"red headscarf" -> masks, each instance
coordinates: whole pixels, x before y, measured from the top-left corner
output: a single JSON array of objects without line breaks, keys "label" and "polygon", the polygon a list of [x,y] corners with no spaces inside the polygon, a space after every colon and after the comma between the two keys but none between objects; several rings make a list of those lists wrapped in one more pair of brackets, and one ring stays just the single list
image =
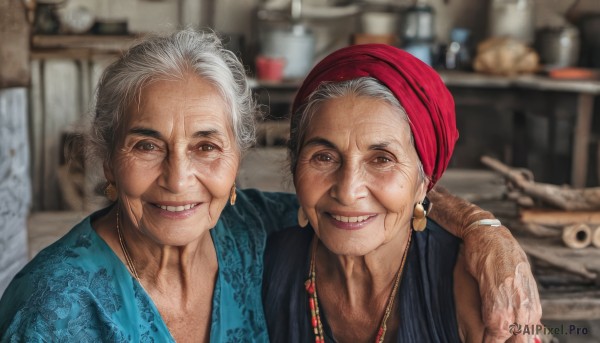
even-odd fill
[{"label": "red headscarf", "polygon": [[407,113],[414,138],[416,150],[423,165],[425,173],[431,180],[429,190],[438,181],[447,167],[458,137],[455,115],[454,100],[438,74],[430,67],[407,52],[391,46],[382,44],[365,44],[351,46],[335,51],[316,65],[305,79],[294,100],[292,115],[296,115],[297,110],[318,87],[322,82],[337,82],[350,80],[362,77],[371,77],[377,79],[391,90]]}]

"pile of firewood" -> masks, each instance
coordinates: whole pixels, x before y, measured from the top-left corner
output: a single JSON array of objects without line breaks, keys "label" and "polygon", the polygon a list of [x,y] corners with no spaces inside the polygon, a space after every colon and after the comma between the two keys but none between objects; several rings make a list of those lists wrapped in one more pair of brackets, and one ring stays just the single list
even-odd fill
[{"label": "pile of firewood", "polygon": [[600,248],[600,188],[591,188],[575,189],[570,187],[534,182],[532,174],[529,170],[509,167],[497,160],[483,155],[481,160],[485,165],[502,174],[507,180],[508,197],[516,202],[519,206],[520,220],[524,228],[533,235],[539,237],[562,237],[562,240],[567,247],[578,249],[585,248],[589,246]]},{"label": "pile of firewood", "polygon": [[529,170],[509,167],[494,159],[484,156],[481,160],[487,166],[503,175],[507,183],[507,196],[518,204],[519,212],[519,227],[533,237],[519,237],[519,242],[528,256],[533,258],[532,265],[536,279],[543,287],[563,289],[596,289],[600,283],[600,188],[574,189],[568,186],[560,186],[534,182],[532,174]]}]

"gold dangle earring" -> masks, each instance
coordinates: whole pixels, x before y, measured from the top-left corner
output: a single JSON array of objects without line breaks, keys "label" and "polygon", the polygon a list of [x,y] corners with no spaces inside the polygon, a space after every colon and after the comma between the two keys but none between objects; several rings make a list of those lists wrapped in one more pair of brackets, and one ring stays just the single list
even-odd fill
[{"label": "gold dangle earring", "polygon": [[118,194],[117,190],[113,183],[109,182],[107,182],[105,187],[104,190],[104,194],[109,201],[114,202],[117,200]]},{"label": "gold dangle earring", "polygon": [[299,226],[303,228],[307,226],[308,224],[308,219],[305,213],[302,208],[303,207],[299,207],[297,216]]},{"label": "gold dangle earring", "polygon": [[230,205],[234,206],[237,198],[236,189],[236,188],[235,181],[230,191]]},{"label": "gold dangle earring", "polygon": [[419,203],[415,204],[414,209],[412,220],[412,225],[414,230],[419,232],[424,230],[426,227],[427,221],[427,217],[426,219],[427,212],[424,207],[422,203],[423,202],[417,202]]}]

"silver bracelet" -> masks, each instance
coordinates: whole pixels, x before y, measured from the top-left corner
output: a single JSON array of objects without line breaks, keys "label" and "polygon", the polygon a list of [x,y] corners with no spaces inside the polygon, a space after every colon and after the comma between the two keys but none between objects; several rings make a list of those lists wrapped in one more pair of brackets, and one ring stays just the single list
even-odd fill
[{"label": "silver bracelet", "polygon": [[486,226],[497,227],[502,225],[499,219],[483,219],[474,222],[467,227],[464,231],[463,238],[469,233],[477,227],[480,226]]}]

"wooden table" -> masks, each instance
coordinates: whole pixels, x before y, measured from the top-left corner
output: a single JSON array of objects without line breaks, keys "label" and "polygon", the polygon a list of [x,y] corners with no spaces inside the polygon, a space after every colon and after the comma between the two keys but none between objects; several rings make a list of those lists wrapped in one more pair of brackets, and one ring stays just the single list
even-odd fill
[{"label": "wooden table", "polygon": [[[538,75],[529,75],[514,77],[497,77],[473,73],[444,71],[440,73],[445,83],[454,95],[457,106],[464,105],[486,104],[515,113],[518,116],[530,111],[541,113],[555,120],[560,117],[565,116],[572,121],[571,166],[571,187],[586,187],[588,165],[588,147],[591,135],[591,127],[594,110],[594,98],[600,94],[600,82],[592,80],[560,80]],[[522,152],[527,146],[517,146]],[[551,132],[551,139],[555,135]],[[516,131],[521,129],[515,126]]]}]

